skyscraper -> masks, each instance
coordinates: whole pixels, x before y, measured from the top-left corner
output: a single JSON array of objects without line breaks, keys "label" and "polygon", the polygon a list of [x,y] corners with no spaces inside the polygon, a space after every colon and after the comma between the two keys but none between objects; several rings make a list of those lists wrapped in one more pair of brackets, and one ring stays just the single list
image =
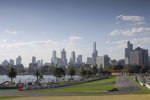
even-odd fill
[{"label": "skyscraper", "polygon": [[14,60],[10,59],[9,62],[10,65],[14,65]]},{"label": "skyscraper", "polygon": [[64,48],[61,52],[61,54],[62,66],[66,66],[67,65],[66,52]]},{"label": "skyscraper", "polygon": [[21,65],[22,63],[22,59],[19,55],[17,59],[16,57],[16,65]]},{"label": "skyscraper", "polygon": [[129,40],[127,43],[127,48],[125,48],[125,64],[130,64],[130,52],[133,51],[133,45],[132,43],[131,45]]},{"label": "skyscraper", "polygon": [[57,58],[55,49],[52,53],[51,64],[52,62],[55,66],[57,63]]},{"label": "skyscraper", "polygon": [[82,64],[82,55],[78,55],[77,60],[77,64]]},{"label": "skyscraper", "polygon": [[93,64],[96,64],[96,59],[98,55],[98,53],[96,49],[96,42],[93,42],[93,49],[92,58]]},{"label": "skyscraper", "polygon": [[33,56],[32,59],[32,64],[36,64],[36,57]]},{"label": "skyscraper", "polygon": [[141,47],[137,47],[134,51],[130,52],[130,64],[143,65],[148,65],[149,61],[148,60],[148,50],[140,48]]},{"label": "skyscraper", "polygon": [[98,56],[97,59],[96,63],[98,66],[99,69],[101,66],[105,69],[108,70],[109,68],[110,62],[109,64],[110,58],[107,56],[109,55],[106,55],[102,56]]},{"label": "skyscraper", "polygon": [[75,55],[75,51],[72,51],[71,54],[70,62],[71,64],[75,64],[76,63],[75,59],[76,59]]}]

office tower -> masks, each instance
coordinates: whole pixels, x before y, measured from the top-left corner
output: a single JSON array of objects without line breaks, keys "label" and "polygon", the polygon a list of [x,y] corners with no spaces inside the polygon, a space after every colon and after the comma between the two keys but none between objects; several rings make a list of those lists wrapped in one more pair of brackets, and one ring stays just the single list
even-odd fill
[{"label": "office tower", "polygon": [[37,67],[40,68],[41,68],[42,64],[41,66],[41,61],[39,60],[37,60]]},{"label": "office tower", "polygon": [[66,52],[64,48],[61,52],[61,54],[62,66],[67,66],[67,65]]},{"label": "office tower", "polygon": [[57,63],[57,57],[55,49],[52,53],[51,64],[52,62],[55,66]]},{"label": "office tower", "polygon": [[136,49],[131,52],[130,53],[130,64],[143,65],[148,65],[149,61],[148,60],[148,50],[140,48],[141,47],[137,47]]},{"label": "office tower", "polygon": [[133,45],[132,43],[131,45],[129,40],[127,43],[127,48],[125,48],[125,64],[128,64],[126,65],[130,64],[130,53],[133,49]]},{"label": "office tower", "polygon": [[78,55],[77,60],[77,64],[82,64],[82,55]]},{"label": "office tower", "polygon": [[6,60],[5,59],[2,63],[3,68],[4,67],[9,65],[9,62]]},{"label": "office tower", "polygon": [[102,56],[98,56],[96,62],[96,63],[98,66],[99,69],[102,65],[103,69],[108,70],[110,65],[110,62],[109,64],[110,58],[107,56],[109,55],[106,55]]},{"label": "office tower", "polygon": [[96,64],[96,59],[98,55],[98,53],[96,49],[96,42],[93,42],[93,49],[92,58],[93,64]]},{"label": "office tower", "polygon": [[9,62],[10,65],[14,65],[14,60],[10,59]]},{"label": "office tower", "polygon": [[62,59],[61,58],[57,58],[57,67],[62,67]]},{"label": "office tower", "polygon": [[33,56],[32,59],[32,64],[36,64],[36,57]]},{"label": "office tower", "polygon": [[91,57],[87,57],[86,65],[87,64],[91,64],[89,65],[93,64],[93,61]]},{"label": "office tower", "polygon": [[43,66],[43,59],[41,59],[41,66]]},{"label": "office tower", "polygon": [[73,64],[75,64],[76,63],[75,58],[76,60],[75,56],[75,52],[73,50],[71,53],[70,63]]},{"label": "office tower", "polygon": [[21,65],[22,63],[22,59],[19,55],[17,59],[16,57],[16,65]]}]

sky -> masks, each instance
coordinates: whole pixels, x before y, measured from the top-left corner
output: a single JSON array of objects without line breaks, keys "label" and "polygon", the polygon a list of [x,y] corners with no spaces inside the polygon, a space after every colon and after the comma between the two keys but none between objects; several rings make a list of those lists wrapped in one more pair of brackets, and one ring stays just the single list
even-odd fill
[{"label": "sky", "polygon": [[23,58],[21,59],[26,68],[31,61],[33,55],[38,59],[42,59],[46,62],[51,62],[52,52],[55,49],[58,57],[60,57],[61,51],[64,47],[67,52],[67,57],[69,61],[72,50],[76,52],[76,58],[79,54],[83,54],[83,61],[86,61],[86,57],[92,57],[93,44],[94,40],[97,44],[98,55],[102,56],[106,54],[112,59],[116,59],[118,60],[124,58],[124,50],[126,46],[126,42],[129,41],[134,44],[134,48],[139,46],[150,51],[150,7],[150,0],[0,0],[0,64],[3,60],[16,59],[19,55]]}]

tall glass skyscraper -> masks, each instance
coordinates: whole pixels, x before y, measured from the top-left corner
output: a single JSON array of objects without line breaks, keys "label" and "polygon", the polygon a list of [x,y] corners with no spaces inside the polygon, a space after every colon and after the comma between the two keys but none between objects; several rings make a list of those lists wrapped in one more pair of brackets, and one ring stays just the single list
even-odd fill
[{"label": "tall glass skyscraper", "polygon": [[57,58],[55,49],[52,53],[51,64],[52,62],[55,66],[57,63]]},{"label": "tall glass skyscraper", "polygon": [[125,48],[125,64],[130,64],[130,52],[133,51],[133,44],[129,43],[131,42],[129,40],[127,43],[127,48]]},{"label": "tall glass skyscraper", "polygon": [[93,42],[93,51],[92,56],[93,64],[96,64],[96,59],[98,55],[98,53],[96,49],[96,42]]}]

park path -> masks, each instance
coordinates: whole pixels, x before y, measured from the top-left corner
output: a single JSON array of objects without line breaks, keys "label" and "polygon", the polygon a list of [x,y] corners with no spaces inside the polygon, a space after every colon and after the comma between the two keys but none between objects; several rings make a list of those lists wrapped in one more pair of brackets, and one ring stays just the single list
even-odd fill
[{"label": "park path", "polygon": [[116,81],[116,88],[118,88],[119,92],[127,92],[125,93],[131,92],[135,92],[141,90],[141,87],[139,86],[131,80],[126,76],[117,76]]}]

